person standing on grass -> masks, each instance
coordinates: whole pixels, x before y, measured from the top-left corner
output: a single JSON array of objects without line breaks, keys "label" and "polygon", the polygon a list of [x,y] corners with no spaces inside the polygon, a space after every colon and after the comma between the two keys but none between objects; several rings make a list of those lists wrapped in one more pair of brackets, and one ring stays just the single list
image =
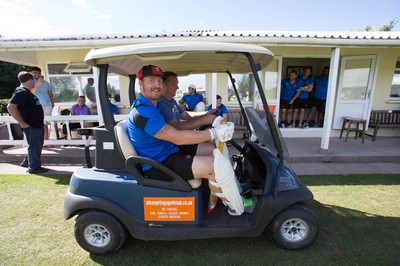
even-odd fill
[{"label": "person standing on grass", "polygon": [[13,118],[18,122],[24,133],[28,144],[28,150],[21,164],[22,167],[27,167],[29,168],[28,172],[34,174],[47,172],[48,169],[41,167],[41,156],[44,140],[44,113],[39,98],[32,93],[35,85],[33,75],[24,71],[18,74],[18,79],[21,84],[14,92],[7,107],[8,111]]}]

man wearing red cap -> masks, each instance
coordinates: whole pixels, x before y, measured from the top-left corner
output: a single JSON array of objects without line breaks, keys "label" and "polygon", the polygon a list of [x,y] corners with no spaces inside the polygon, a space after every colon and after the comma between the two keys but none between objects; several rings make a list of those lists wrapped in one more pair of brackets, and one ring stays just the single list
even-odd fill
[{"label": "man wearing red cap", "polygon": [[[254,208],[255,203],[250,199],[243,199],[239,192],[238,184],[232,180],[228,180],[219,186],[214,169],[214,158],[213,156],[201,154],[201,151],[197,151],[197,145],[192,145],[218,138],[218,140],[225,142],[232,138],[234,131],[234,124],[229,122],[223,125],[207,130],[202,131],[184,130],[178,130],[167,124],[159,109],[159,100],[164,86],[163,75],[163,71],[157,66],[149,65],[143,67],[138,73],[140,92],[139,96],[132,106],[128,116],[128,135],[139,156],[150,158],[168,167],[187,180],[205,178],[209,180],[209,184],[211,191],[221,198],[225,204],[229,206],[229,213],[233,215],[239,215],[245,211],[251,212]],[[148,165],[143,165],[143,171],[148,178],[161,179],[166,175],[161,174],[158,170]],[[214,149],[214,156],[219,158],[224,158],[218,149]]]}]

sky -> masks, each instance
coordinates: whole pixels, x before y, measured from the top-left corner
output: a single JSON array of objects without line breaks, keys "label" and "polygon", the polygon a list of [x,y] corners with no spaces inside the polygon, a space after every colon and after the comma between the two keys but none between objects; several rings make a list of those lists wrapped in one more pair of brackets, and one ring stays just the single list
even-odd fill
[{"label": "sky", "polygon": [[334,0],[330,1],[318,0],[299,1],[283,0],[203,0],[199,1],[193,0],[140,0],[61,0],[0,0],[0,36],[10,38],[89,35],[132,33],[183,31],[190,30],[235,30],[242,31],[251,30],[274,31],[347,31],[362,30],[367,26],[387,25],[395,19],[397,23],[392,31],[400,31],[400,0]]}]

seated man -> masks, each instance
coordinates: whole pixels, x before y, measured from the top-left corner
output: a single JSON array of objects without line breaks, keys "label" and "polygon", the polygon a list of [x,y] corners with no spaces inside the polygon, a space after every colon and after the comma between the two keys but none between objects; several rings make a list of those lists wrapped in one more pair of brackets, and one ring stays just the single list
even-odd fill
[{"label": "seated man", "polygon": [[[245,199],[240,195],[238,182],[235,179],[234,173],[229,161],[221,155],[218,149],[213,150],[215,158],[207,154],[202,154],[202,150],[197,150],[196,144],[207,141],[217,139],[225,142],[232,138],[234,127],[232,123],[228,123],[205,131],[179,130],[166,123],[159,109],[159,101],[164,84],[163,79],[164,74],[160,68],[152,65],[148,65],[143,67],[138,73],[140,92],[138,99],[134,102],[128,116],[128,135],[139,156],[142,156],[153,159],[165,165],[187,180],[194,179],[204,178],[209,180],[209,186],[212,192],[222,199],[223,203],[229,206],[228,212],[232,215],[241,215],[244,211],[253,212],[255,205],[255,199]],[[143,170],[145,175],[150,178],[160,179],[162,176],[158,170],[148,165],[143,165]],[[223,165],[230,165],[224,168],[219,167],[218,161]]]},{"label": "seated man", "polygon": [[[222,97],[219,95],[217,95],[216,98],[216,109],[217,111],[216,116],[220,116],[226,121],[228,121],[228,111],[225,105],[223,104],[222,103]],[[209,111],[212,110],[212,105],[209,105],[208,108]]]},{"label": "seated man", "polygon": [[[70,115],[90,115],[90,110],[88,106],[86,106],[85,101],[85,96],[79,96],[77,100],[77,104],[73,105],[71,108]],[[77,123],[69,123],[69,128],[70,130],[74,129],[81,128],[81,124],[79,122]],[[67,125],[64,123],[62,127],[62,131],[65,136],[67,133]]]},{"label": "seated man", "polygon": [[116,105],[111,103],[111,94],[108,94],[109,101],[109,105],[110,109],[113,114],[119,114],[119,110],[117,106]]},{"label": "seated man", "polygon": [[204,97],[196,92],[196,86],[194,85],[189,85],[188,90],[189,94],[186,95],[182,97],[181,101],[180,99],[180,104],[186,104],[188,108],[188,111],[194,111],[196,107],[199,102],[203,102],[205,101]]},{"label": "seated man", "polygon": [[188,112],[182,109],[178,104],[174,98],[176,92],[179,88],[178,84],[179,82],[176,74],[168,71],[164,73],[164,87],[161,93],[162,95],[159,102],[160,106],[161,112],[166,122],[170,125],[180,130],[189,129],[193,130],[198,128],[204,125],[211,125],[216,117],[214,114],[215,110],[211,110],[204,115],[204,113]]}]

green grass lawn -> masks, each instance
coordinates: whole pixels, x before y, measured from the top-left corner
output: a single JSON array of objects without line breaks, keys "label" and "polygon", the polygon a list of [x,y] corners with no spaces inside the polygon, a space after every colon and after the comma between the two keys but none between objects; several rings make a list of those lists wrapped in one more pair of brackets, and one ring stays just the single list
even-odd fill
[{"label": "green grass lawn", "polygon": [[311,247],[300,251],[286,251],[272,244],[265,233],[255,238],[241,238],[180,241],[141,241],[130,238],[120,251],[114,254],[103,256],[90,255],[79,247],[73,236],[74,219],[64,222],[63,217],[63,196],[68,186],[69,176],[61,175],[1,175],[0,180],[0,265],[168,265],[342,265],[398,265],[400,257],[400,175],[301,176],[301,180],[314,192],[315,201],[310,204],[320,219],[321,227],[319,238]]}]

